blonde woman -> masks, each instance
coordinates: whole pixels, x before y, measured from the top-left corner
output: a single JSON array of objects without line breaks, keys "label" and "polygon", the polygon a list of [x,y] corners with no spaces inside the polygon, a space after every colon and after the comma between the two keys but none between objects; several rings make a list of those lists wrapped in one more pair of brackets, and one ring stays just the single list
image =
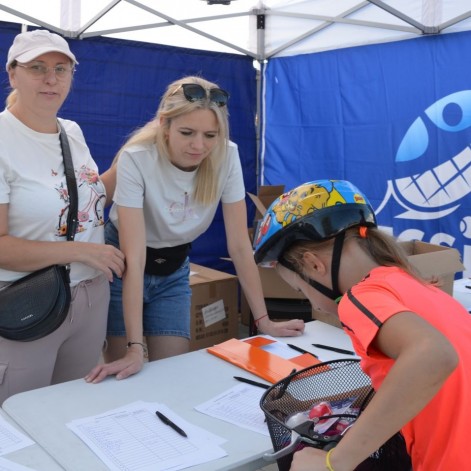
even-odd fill
[{"label": "blonde woman", "polygon": [[144,360],[144,344],[148,349],[148,357],[150,361],[184,353],[189,351],[191,290],[189,284],[189,263],[188,254],[191,242],[207,230],[213,219],[219,203],[222,203],[228,250],[258,327],[262,332],[276,336],[290,336],[301,335],[305,325],[300,319],[277,323],[270,320],[267,314],[260,281],[247,231],[247,220],[244,183],[237,146],[229,140],[228,112],[227,107],[229,93],[201,77],[189,76],[171,83],[164,94],[154,119],[133,134],[118,153],[118,173],[116,190],[106,230],[108,243],[118,246],[125,253],[127,266],[123,280],[116,277],[112,285],[108,325],[108,344],[105,354],[106,364],[97,366],[86,378],[89,382],[99,382],[108,375],[114,374],[120,380],[141,370]]}]

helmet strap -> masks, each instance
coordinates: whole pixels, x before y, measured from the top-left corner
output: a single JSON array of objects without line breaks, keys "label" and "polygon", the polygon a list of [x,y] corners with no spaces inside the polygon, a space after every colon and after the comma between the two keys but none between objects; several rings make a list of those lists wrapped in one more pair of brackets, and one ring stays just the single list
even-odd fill
[{"label": "helmet strap", "polygon": [[345,230],[335,237],[332,257],[331,270],[332,289],[331,289],[312,279],[308,277],[306,280],[311,286],[329,298],[336,302],[342,295],[339,289],[338,282],[339,275],[340,261],[343,245],[345,237]]}]

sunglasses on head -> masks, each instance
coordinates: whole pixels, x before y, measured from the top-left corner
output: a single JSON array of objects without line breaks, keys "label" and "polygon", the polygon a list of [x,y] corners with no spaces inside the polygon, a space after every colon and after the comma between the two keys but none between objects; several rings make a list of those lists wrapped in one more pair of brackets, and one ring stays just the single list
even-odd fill
[{"label": "sunglasses on head", "polygon": [[193,102],[209,98],[210,101],[214,103],[219,107],[226,106],[229,98],[229,93],[223,89],[217,88],[213,88],[206,90],[202,85],[186,83],[181,85],[174,93],[181,87],[183,91],[185,97],[189,102]]}]

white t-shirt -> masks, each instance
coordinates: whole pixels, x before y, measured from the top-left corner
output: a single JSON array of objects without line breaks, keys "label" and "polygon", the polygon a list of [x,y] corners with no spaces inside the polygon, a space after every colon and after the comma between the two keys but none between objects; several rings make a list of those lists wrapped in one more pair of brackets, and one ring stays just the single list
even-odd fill
[{"label": "white t-shirt", "polygon": [[[50,134],[36,132],[26,126],[6,109],[0,115],[0,204],[9,204],[9,234],[16,237],[32,240],[51,241],[66,241],[66,223],[68,211],[68,195],[63,160],[58,133]],[[79,242],[104,243],[104,203],[106,199],[105,188],[99,179],[97,166],[90,154],[81,130],[75,122],[59,119],[61,125],[67,134],[70,146],[77,184],[79,202],[78,207],[79,226],[75,238]],[[71,268],[71,284],[74,285],[83,280],[95,278],[99,273],[93,268],[81,263],[72,263]],[[0,281],[13,281],[26,275],[24,272],[9,271],[0,268]]]},{"label": "white t-shirt", "polygon": [[219,203],[231,203],[243,200],[246,196],[240,160],[236,144],[229,142],[227,154],[221,163],[218,172],[218,196],[214,203],[206,206],[196,204],[192,198],[197,171],[187,172],[179,169],[170,163],[166,158],[159,155],[155,145],[139,145],[131,146],[122,153],[118,161],[117,184],[114,196],[114,203],[110,212],[110,220],[118,227],[116,204],[120,206],[143,209],[146,228],[147,246],[155,248],[171,247],[191,242],[208,229],[213,219]]}]

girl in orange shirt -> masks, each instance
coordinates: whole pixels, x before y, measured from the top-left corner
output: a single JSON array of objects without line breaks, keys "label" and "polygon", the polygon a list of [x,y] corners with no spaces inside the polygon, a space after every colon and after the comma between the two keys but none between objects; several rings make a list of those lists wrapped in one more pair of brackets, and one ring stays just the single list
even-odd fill
[{"label": "girl in orange shirt", "polygon": [[469,468],[469,457],[466,450],[467,433],[471,412],[469,371],[471,367],[471,317],[455,299],[415,274],[399,244],[377,228],[376,217],[366,197],[348,181],[321,180],[307,183],[279,197],[268,209],[257,235],[256,263],[277,263],[280,275],[291,284],[304,292],[314,305],[324,305],[327,298],[338,301],[337,314],[345,331],[351,338],[356,352],[361,358],[362,369],[369,375],[376,393],[368,406],[337,446],[328,452],[309,447],[294,453],[291,471],[352,471],[399,430],[404,436],[414,471],[445,471]]}]

